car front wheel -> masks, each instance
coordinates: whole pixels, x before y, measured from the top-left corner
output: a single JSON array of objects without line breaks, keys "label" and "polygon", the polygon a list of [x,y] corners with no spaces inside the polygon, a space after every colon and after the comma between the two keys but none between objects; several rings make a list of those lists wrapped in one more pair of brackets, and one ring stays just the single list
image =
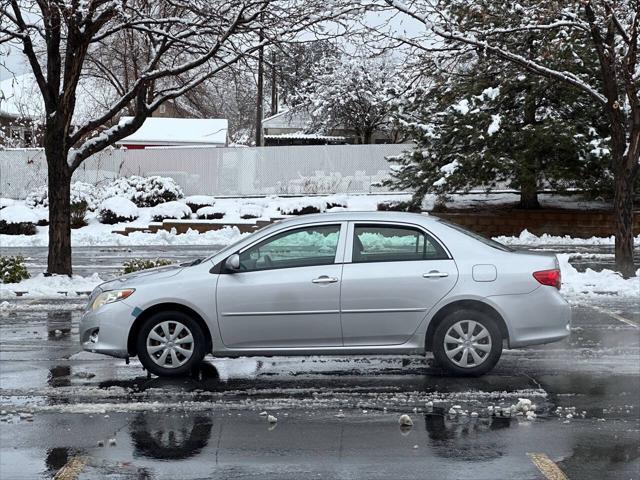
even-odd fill
[{"label": "car front wheel", "polygon": [[460,375],[476,376],[486,373],[492,369],[499,360],[502,350],[502,336],[498,327],[491,317],[481,312],[466,309],[451,313],[438,325],[435,331],[433,341],[433,354],[437,363],[449,372]]},{"label": "car front wheel", "polygon": [[201,327],[193,318],[181,312],[169,311],[155,314],[145,321],[139,333],[137,340],[137,350],[140,361],[149,372],[159,376],[178,376],[189,372],[202,361],[206,353],[206,339]]}]

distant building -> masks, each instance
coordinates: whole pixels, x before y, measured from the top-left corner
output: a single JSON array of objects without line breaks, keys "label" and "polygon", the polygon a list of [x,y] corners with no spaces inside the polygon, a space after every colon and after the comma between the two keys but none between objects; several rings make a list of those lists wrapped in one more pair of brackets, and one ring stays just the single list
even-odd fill
[{"label": "distant building", "polygon": [[34,147],[41,146],[42,134],[42,128],[38,120],[42,117],[39,98],[39,91],[32,80],[32,76],[24,75],[18,75],[0,81],[0,145],[7,147]]},{"label": "distant building", "polygon": [[[141,127],[133,134],[119,141],[117,145],[132,149],[143,149],[149,147],[194,146],[205,146],[224,147],[228,145],[228,121],[224,119],[204,119],[157,117],[151,117],[146,119]],[[133,117],[121,117],[120,123],[124,122]]]},{"label": "distant building", "polygon": [[[308,133],[311,122],[311,116],[305,112],[287,110],[264,119],[262,123],[264,142],[265,146],[292,145],[312,145],[353,144],[360,143],[360,139],[354,130],[340,126],[332,129],[324,134]],[[374,132],[371,139],[371,143],[396,143],[387,132]]]}]

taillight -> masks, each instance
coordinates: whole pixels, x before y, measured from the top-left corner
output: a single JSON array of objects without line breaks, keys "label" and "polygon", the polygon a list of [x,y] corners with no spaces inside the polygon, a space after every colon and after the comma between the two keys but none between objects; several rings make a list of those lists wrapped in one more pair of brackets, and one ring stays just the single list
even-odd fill
[{"label": "taillight", "polygon": [[533,275],[536,280],[543,285],[551,286],[557,288],[559,291],[561,287],[561,273],[559,269],[553,269],[549,270],[546,270],[534,272]]}]

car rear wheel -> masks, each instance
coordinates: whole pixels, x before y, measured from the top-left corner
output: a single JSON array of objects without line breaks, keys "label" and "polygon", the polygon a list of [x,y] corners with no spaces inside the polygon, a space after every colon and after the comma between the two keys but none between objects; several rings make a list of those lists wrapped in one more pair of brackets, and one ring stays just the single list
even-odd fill
[{"label": "car rear wheel", "polygon": [[433,354],[437,364],[453,374],[473,376],[481,375],[491,370],[499,360],[502,350],[502,336],[496,323],[490,316],[478,311],[465,309],[451,313],[438,325],[435,331],[433,341]]},{"label": "car rear wheel", "polygon": [[178,376],[189,372],[202,361],[206,353],[206,339],[201,327],[193,318],[181,312],[170,311],[158,313],[150,317],[143,325],[137,339],[137,350],[140,361],[149,372],[159,376]]}]

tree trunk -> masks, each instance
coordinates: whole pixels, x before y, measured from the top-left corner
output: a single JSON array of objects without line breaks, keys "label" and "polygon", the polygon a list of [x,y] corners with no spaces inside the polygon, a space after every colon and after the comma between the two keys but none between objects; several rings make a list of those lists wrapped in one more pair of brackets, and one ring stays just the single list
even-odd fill
[{"label": "tree trunk", "polygon": [[521,183],[520,188],[520,197],[519,208],[526,209],[536,209],[540,208],[538,197],[537,185],[534,178],[533,181],[528,180]]},{"label": "tree trunk", "polygon": [[48,267],[46,273],[72,275],[71,246],[70,203],[70,194],[71,172],[67,162],[67,154],[60,143],[54,140],[52,145],[45,146],[48,168],[49,229]]},{"label": "tree trunk", "polygon": [[[633,161],[627,158],[621,160],[617,161],[614,158],[615,172],[614,213],[615,223],[615,260],[616,270],[622,274],[624,278],[635,277],[634,252],[633,218],[634,194],[633,188],[635,179]],[[631,152],[626,152],[629,157]]]}]

